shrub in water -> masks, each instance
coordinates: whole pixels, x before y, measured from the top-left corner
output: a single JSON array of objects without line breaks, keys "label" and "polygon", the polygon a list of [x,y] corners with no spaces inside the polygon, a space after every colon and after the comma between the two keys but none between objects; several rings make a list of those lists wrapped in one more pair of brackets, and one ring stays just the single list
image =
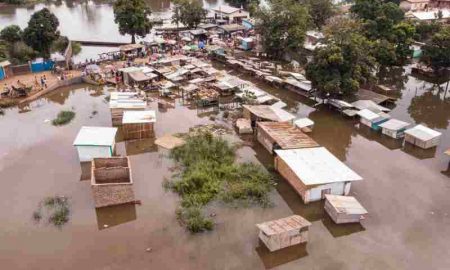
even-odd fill
[{"label": "shrub in water", "polygon": [[52,124],[56,126],[64,125],[70,122],[75,116],[75,112],[71,111],[62,111],[58,113],[57,118],[52,121]]}]

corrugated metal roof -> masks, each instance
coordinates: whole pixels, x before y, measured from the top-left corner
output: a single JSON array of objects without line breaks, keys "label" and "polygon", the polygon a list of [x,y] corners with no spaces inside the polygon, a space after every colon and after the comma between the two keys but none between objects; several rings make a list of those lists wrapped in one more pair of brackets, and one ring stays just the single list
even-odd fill
[{"label": "corrugated metal roof", "polygon": [[297,231],[305,227],[311,226],[310,222],[304,218],[298,215],[294,215],[287,217],[276,220],[264,222],[256,225],[259,229],[263,231],[265,234],[270,236],[295,230]]},{"label": "corrugated metal roof", "polygon": [[156,122],[156,116],[155,111],[151,110],[146,110],[148,111],[124,111],[122,121],[123,124],[148,123],[152,123]]},{"label": "corrugated metal roof", "polygon": [[391,130],[399,130],[404,128],[410,125],[409,123],[405,122],[395,119],[391,119],[379,125],[380,127]]},{"label": "corrugated metal roof", "polygon": [[110,146],[114,144],[116,132],[117,132],[117,128],[107,127],[93,127],[83,126],[78,133],[76,138],[73,143],[73,145],[78,146]]},{"label": "corrugated metal roof", "polygon": [[292,124],[284,122],[258,122],[258,127],[265,131],[282,149],[295,149],[300,148],[319,147],[320,145],[299,129],[293,126]]},{"label": "corrugated metal roof", "polygon": [[427,141],[435,138],[441,136],[442,133],[439,132],[422,125],[419,124],[412,128],[406,130],[405,133],[419,139],[423,141]]},{"label": "corrugated metal roof", "polygon": [[368,213],[367,211],[354,197],[350,196],[346,196],[332,195],[328,194],[324,196],[326,197],[326,199],[336,211],[336,212],[340,213],[344,213],[350,215],[363,215]]},{"label": "corrugated metal roof", "polygon": [[362,109],[364,110],[360,110],[357,114],[361,117],[370,121],[378,120],[377,119],[381,117],[377,114],[368,109]]},{"label": "corrugated metal roof", "polygon": [[362,180],[362,177],[357,174],[334,156],[324,147],[314,147],[312,148],[295,149],[285,150],[275,150],[276,154],[284,161],[305,185],[315,185],[338,182],[355,181]]},{"label": "corrugated metal roof", "polygon": [[140,99],[120,99],[116,100],[110,100],[110,101],[109,105],[110,109],[145,109],[147,105],[148,104],[144,101]]}]

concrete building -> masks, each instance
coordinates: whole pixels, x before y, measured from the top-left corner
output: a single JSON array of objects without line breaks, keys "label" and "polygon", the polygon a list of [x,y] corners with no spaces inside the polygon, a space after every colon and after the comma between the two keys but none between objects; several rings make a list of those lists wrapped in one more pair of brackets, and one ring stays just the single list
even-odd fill
[{"label": "concrete building", "polygon": [[379,125],[380,126],[382,130],[382,134],[384,134],[390,137],[397,139],[401,138],[404,136],[404,132],[406,129],[410,124],[396,119],[391,119],[387,121]]},{"label": "concrete building", "polygon": [[424,149],[428,149],[437,146],[439,143],[442,133],[439,132],[422,125],[418,125],[405,131],[405,142],[407,142],[417,146]]},{"label": "concrete building", "polygon": [[215,14],[215,19],[218,20],[224,20],[228,23],[232,23],[241,24],[243,19],[247,19],[250,17],[248,12],[241,8],[232,7],[227,5],[221,5],[213,9],[213,11]]}]

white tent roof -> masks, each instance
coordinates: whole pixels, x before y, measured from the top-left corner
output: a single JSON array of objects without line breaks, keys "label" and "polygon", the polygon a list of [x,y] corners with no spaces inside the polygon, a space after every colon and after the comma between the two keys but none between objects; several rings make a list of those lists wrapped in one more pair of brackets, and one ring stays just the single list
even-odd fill
[{"label": "white tent roof", "polygon": [[293,149],[283,150],[275,150],[276,154],[284,161],[305,185],[316,185],[339,182],[354,181],[362,180],[362,178],[333,155],[324,147],[316,147],[312,148]]},{"label": "white tent roof", "polygon": [[122,123],[125,124],[150,123],[152,123],[156,122],[156,116],[155,111],[151,110],[146,110],[148,111],[124,111],[123,116]]},{"label": "white tent roof", "polygon": [[117,128],[107,127],[91,127],[83,126],[80,130],[76,138],[73,143],[73,145],[78,146],[110,146],[114,144],[116,132],[117,132]]},{"label": "white tent roof", "polygon": [[297,128],[302,128],[314,125],[314,123],[311,119],[307,118],[301,118],[294,121],[295,126],[299,127]]},{"label": "white tent roof", "polygon": [[422,125],[418,125],[405,131],[405,133],[419,139],[423,141],[427,141],[437,137],[441,136],[441,133],[439,132]]},{"label": "white tent roof", "polygon": [[391,119],[379,125],[381,127],[390,130],[399,130],[404,128],[410,125],[409,123],[405,122],[395,119]]}]

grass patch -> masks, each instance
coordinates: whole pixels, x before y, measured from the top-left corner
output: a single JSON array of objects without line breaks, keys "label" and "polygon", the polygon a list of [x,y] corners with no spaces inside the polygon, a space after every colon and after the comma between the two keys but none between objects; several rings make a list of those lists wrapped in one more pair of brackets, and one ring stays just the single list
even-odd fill
[{"label": "grass patch", "polygon": [[70,122],[75,116],[75,112],[71,111],[63,111],[59,112],[56,119],[52,120],[52,124],[55,126],[65,125],[66,124]]},{"label": "grass patch", "polygon": [[187,136],[185,145],[172,150],[170,155],[181,167],[180,173],[174,175],[172,180],[164,183],[165,187],[181,195],[181,208],[177,214],[178,219],[192,232],[198,232],[212,229],[212,221],[203,216],[201,208],[210,202],[217,199],[227,203],[236,203],[255,204],[265,207],[271,204],[268,195],[274,185],[273,178],[261,166],[251,163],[245,163],[239,164],[235,163],[235,148],[222,138],[214,136],[207,132]]},{"label": "grass patch", "polygon": [[54,196],[45,198],[40,202],[37,210],[33,212],[32,217],[35,222],[38,223],[45,218],[48,222],[48,223],[53,225],[57,227],[61,227],[69,221],[70,211],[70,204],[68,198],[63,196]]}]

